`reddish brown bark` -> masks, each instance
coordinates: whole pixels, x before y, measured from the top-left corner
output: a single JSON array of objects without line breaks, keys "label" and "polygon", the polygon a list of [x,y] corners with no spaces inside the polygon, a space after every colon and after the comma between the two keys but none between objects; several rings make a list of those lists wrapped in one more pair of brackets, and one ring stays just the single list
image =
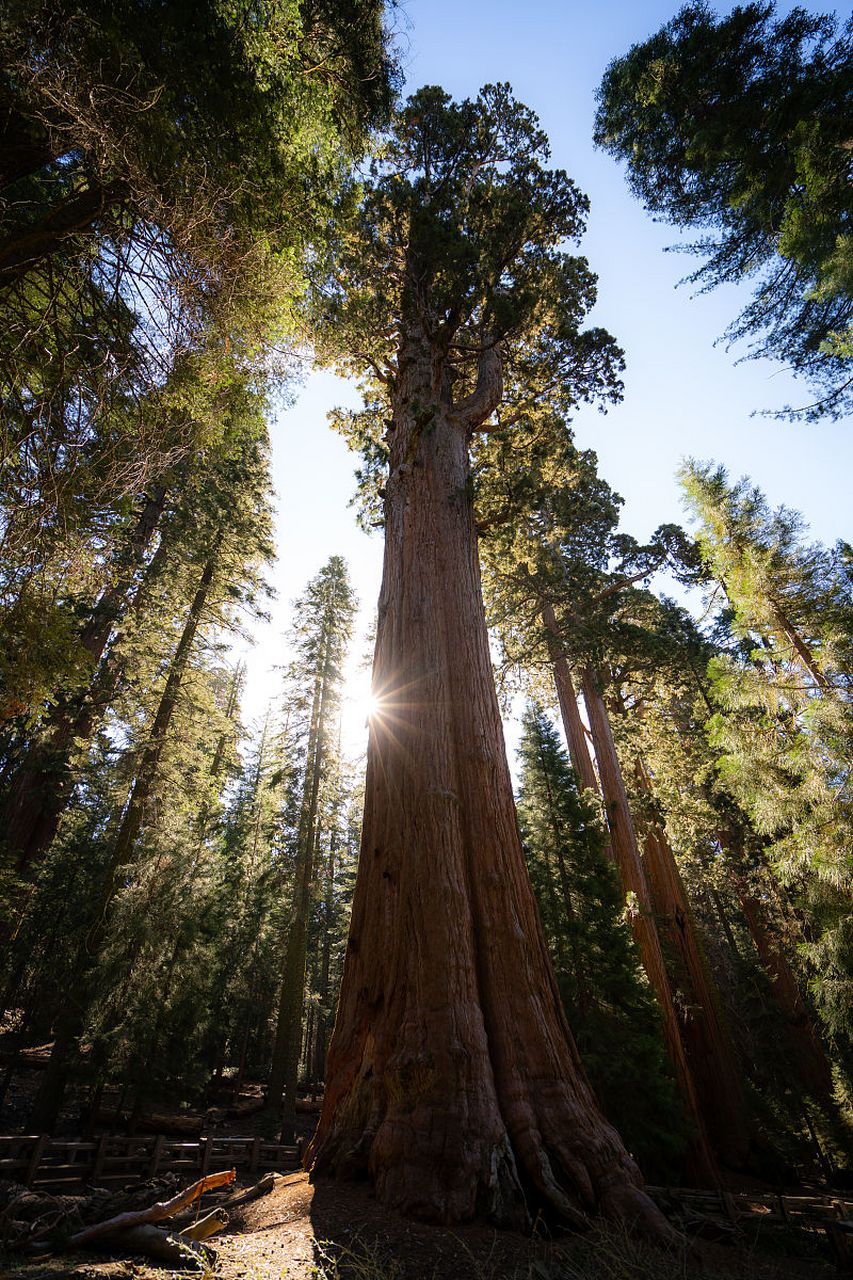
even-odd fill
[{"label": "reddish brown bark", "polygon": [[[716,1151],[723,1162],[733,1167],[742,1166],[747,1160],[750,1144],[751,1124],[741,1084],[741,1072],[730,1036],[724,1021],[719,998],[696,927],[691,907],[671,848],[664,832],[656,825],[651,825],[645,835],[643,860],[654,906],[657,927],[677,968],[687,1007],[681,1020],[682,1034],[704,1116]],[[642,770],[638,770],[641,786],[648,791],[648,783]]]},{"label": "reddish brown bark", "polygon": [[573,769],[580,789],[589,789],[599,793],[598,781],[588,747],[584,727],[577,704],[577,696],[568,662],[559,644],[557,620],[552,606],[547,603],[543,608],[542,613],[549,653],[553,666],[554,682]]},{"label": "reddish brown bark", "polygon": [[623,890],[634,897],[631,925],[645,971],[657,997],[662,1016],[665,1045],[676,1076],[687,1114],[695,1130],[688,1154],[688,1173],[697,1184],[717,1186],[719,1179],[716,1162],[682,1035],[681,1027],[655,921],[652,897],[640,853],[623,777],[597,675],[590,667],[583,672],[582,687],[591,729],[614,855]]},{"label": "reddish brown bark", "polygon": [[523,1224],[541,1206],[572,1222],[583,1210],[639,1219],[659,1234],[668,1228],[641,1189],[641,1175],[592,1097],[564,1016],[523,859],[491,666],[480,584],[469,478],[468,439],[500,398],[500,368],[484,360],[478,389],[455,410],[421,333],[410,331],[400,356],[392,399],[393,425],[386,502],[386,544],[374,668],[374,689],[381,705],[371,724],[362,847],[338,1015],[331,1043],[324,1106],[306,1162],[341,1176],[370,1175],[380,1200],[410,1214],[446,1223],[481,1216],[506,1224]]}]

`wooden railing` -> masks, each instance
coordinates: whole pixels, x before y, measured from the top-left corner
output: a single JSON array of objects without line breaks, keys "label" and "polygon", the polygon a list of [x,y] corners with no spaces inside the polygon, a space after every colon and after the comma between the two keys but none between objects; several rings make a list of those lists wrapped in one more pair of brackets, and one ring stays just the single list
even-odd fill
[{"label": "wooden railing", "polygon": [[147,1179],[166,1172],[178,1172],[192,1178],[224,1168],[236,1168],[238,1173],[254,1174],[270,1170],[291,1170],[299,1166],[302,1146],[287,1146],[259,1138],[207,1137],[189,1143],[159,1135],[150,1137],[102,1136],[90,1141],[56,1139],[45,1136],[0,1136],[0,1179],[9,1179],[27,1186],[66,1190],[85,1184],[106,1185]]},{"label": "wooden railing", "polygon": [[646,1189],[662,1208],[692,1210],[701,1215],[715,1216],[726,1219],[734,1225],[745,1220],[755,1220],[782,1225],[805,1225],[809,1222],[853,1219],[853,1198],[830,1192],[812,1195],[792,1195],[769,1192],[733,1192],[650,1186]]}]

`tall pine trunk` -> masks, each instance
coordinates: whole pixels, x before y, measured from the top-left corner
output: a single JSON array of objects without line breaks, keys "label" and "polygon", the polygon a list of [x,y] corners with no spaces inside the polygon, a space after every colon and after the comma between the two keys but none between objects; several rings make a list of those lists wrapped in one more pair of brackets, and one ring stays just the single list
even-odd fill
[{"label": "tall pine trunk", "polygon": [[[588,789],[598,794],[598,782],[586,740],[584,726],[578,709],[577,696],[568,662],[560,646],[557,620],[552,606],[549,602],[543,607],[542,615],[560,711],[569,750],[570,757],[580,791]],[[612,858],[612,851],[607,849],[608,856]]]},{"label": "tall pine trunk", "polygon": [[181,634],[128,800],[114,839],[109,859],[103,872],[102,887],[93,906],[92,924],[78,950],[68,989],[68,999],[57,1025],[52,1052],[31,1112],[30,1123],[38,1132],[50,1132],[55,1127],[70,1074],[76,1062],[79,1037],[84,1029],[94,995],[94,982],[99,958],[108,930],[108,910],[118,890],[118,873],[130,863],[143,821],[147,802],[156,781],[159,763],[177,703],[195,637],[218,565],[222,538],[220,533],[215,539],[205,564]]},{"label": "tall pine trunk", "polygon": [[583,673],[582,687],[591,729],[614,856],[624,893],[633,899],[630,921],[643,966],[657,998],[662,1017],[665,1044],[694,1133],[688,1149],[688,1173],[697,1184],[716,1186],[719,1178],[711,1141],[689,1062],[654,916],[652,896],[640,852],[623,776],[597,673],[587,666]]},{"label": "tall pine trunk", "polygon": [[332,827],[325,877],[325,887],[323,909],[323,934],[321,947],[316,1034],[312,1064],[312,1078],[316,1083],[325,1080],[329,1019],[328,1006],[330,994],[332,927],[333,920],[337,846],[337,826]]},{"label": "tall pine trunk", "polygon": [[[660,826],[652,822],[643,837],[643,857],[658,928],[678,969],[688,1007],[682,1021],[682,1032],[703,1112],[717,1153],[724,1163],[735,1168],[743,1166],[749,1155],[752,1126],[741,1084],[742,1073],[722,1010],[720,997],[711,974],[689,901],[669,841]],[[637,770],[639,786],[648,794],[651,785],[641,764]]]},{"label": "tall pine trunk", "polygon": [[[370,1176],[381,1201],[416,1216],[449,1223],[479,1215],[504,1224],[526,1223],[541,1205],[572,1221],[585,1210],[642,1219],[651,1230],[665,1234],[666,1225],[641,1189],[640,1173],[594,1100],[566,1022],[524,863],[489,652],[473,518],[468,449],[470,419],[454,411],[426,336],[411,322],[401,346],[392,398],[393,422],[386,499],[386,541],[374,666],[374,693],[379,703],[370,728],[362,843],[338,1014],[329,1050],[326,1092],[318,1129],[305,1157],[317,1172]],[[490,369],[483,365],[475,397],[490,398]]]},{"label": "tall pine trunk", "polygon": [[331,628],[334,620],[327,616],[321,641],[322,657],[317,672],[310,724],[305,779],[298,834],[298,852],[294,883],[293,900],[282,972],[281,994],[268,1091],[268,1101],[273,1114],[279,1117],[282,1143],[292,1143],[295,1137],[296,1094],[302,1037],[308,932],[314,884],[314,867],[318,830],[318,803],[324,760],[327,753],[326,722],[331,677]]}]

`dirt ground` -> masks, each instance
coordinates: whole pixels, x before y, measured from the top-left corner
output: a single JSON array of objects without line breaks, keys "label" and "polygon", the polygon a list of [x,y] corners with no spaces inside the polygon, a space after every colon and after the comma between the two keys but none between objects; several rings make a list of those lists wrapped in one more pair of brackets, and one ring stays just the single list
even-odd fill
[{"label": "dirt ground", "polygon": [[320,1181],[314,1186],[302,1172],[283,1178],[272,1194],[246,1206],[231,1224],[231,1235],[217,1237],[218,1268],[225,1280],[324,1280],[340,1276],[341,1280],[600,1280],[658,1280],[730,1277],[746,1280],[831,1280],[836,1268],[815,1258],[766,1257],[746,1240],[738,1248],[701,1241],[667,1256],[617,1233],[592,1234],[589,1238],[532,1239],[474,1224],[449,1229],[412,1222],[378,1204],[364,1185]]},{"label": "dirt ground", "polygon": [[[411,1222],[377,1204],[365,1185],[321,1181],[315,1185],[301,1172],[281,1177],[271,1194],[233,1211],[227,1230],[210,1241],[218,1251],[215,1272],[204,1280],[694,1280],[833,1280],[837,1273],[815,1248],[813,1258],[784,1256],[786,1243],[741,1240],[737,1247],[701,1241],[665,1254],[612,1229],[555,1240],[530,1238],[477,1225],[444,1228]],[[139,1259],[69,1254],[34,1263],[8,1259],[5,1268],[0,1262],[0,1280],[163,1280],[177,1274],[163,1271]]]},{"label": "dirt ground", "polygon": [[[213,1280],[393,1280],[694,1280],[832,1280],[838,1274],[822,1238],[741,1238],[736,1247],[706,1241],[687,1243],[670,1256],[652,1249],[611,1228],[559,1239],[530,1238],[473,1224],[449,1229],[412,1222],[376,1203],[366,1185],[321,1181],[313,1185],[303,1172],[282,1176],[272,1193],[235,1211],[227,1229],[210,1241],[218,1253]],[[173,1273],[155,1270],[150,1263],[126,1258],[104,1259],[104,1255],[67,1255],[37,1264],[2,1259],[2,1225],[0,1221],[0,1280],[162,1280]],[[205,1131],[251,1136],[262,1129],[260,1084],[253,1083],[227,1109],[210,1108],[204,1115]],[[7,1100],[5,1119],[9,1131],[22,1126],[43,1063],[35,1050],[29,1070],[20,1071]],[[83,1091],[70,1102],[62,1127],[73,1133],[79,1128]],[[297,1135],[308,1138],[316,1125],[316,1115],[302,1113],[297,1118]]]}]

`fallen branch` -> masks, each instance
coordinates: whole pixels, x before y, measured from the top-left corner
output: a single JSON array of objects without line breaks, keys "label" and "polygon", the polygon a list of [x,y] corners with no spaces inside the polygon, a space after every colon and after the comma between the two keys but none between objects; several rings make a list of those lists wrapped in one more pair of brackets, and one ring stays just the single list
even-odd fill
[{"label": "fallen branch", "polygon": [[201,1241],[222,1230],[229,1223],[229,1216],[223,1208],[215,1208],[207,1215],[181,1230],[179,1234],[181,1238],[196,1241]]},{"label": "fallen branch", "polygon": [[275,1172],[269,1172],[255,1184],[245,1191],[231,1196],[224,1200],[220,1207],[229,1211],[236,1207],[250,1202],[271,1192],[282,1175]]},{"label": "fallen branch", "polygon": [[70,1236],[66,1242],[67,1246],[75,1248],[106,1235],[125,1231],[137,1226],[159,1222],[172,1216],[200,1197],[206,1191],[232,1183],[236,1177],[236,1170],[231,1169],[206,1176],[178,1193],[168,1201],[156,1203],[143,1210],[125,1212],[105,1221],[94,1224]]}]

